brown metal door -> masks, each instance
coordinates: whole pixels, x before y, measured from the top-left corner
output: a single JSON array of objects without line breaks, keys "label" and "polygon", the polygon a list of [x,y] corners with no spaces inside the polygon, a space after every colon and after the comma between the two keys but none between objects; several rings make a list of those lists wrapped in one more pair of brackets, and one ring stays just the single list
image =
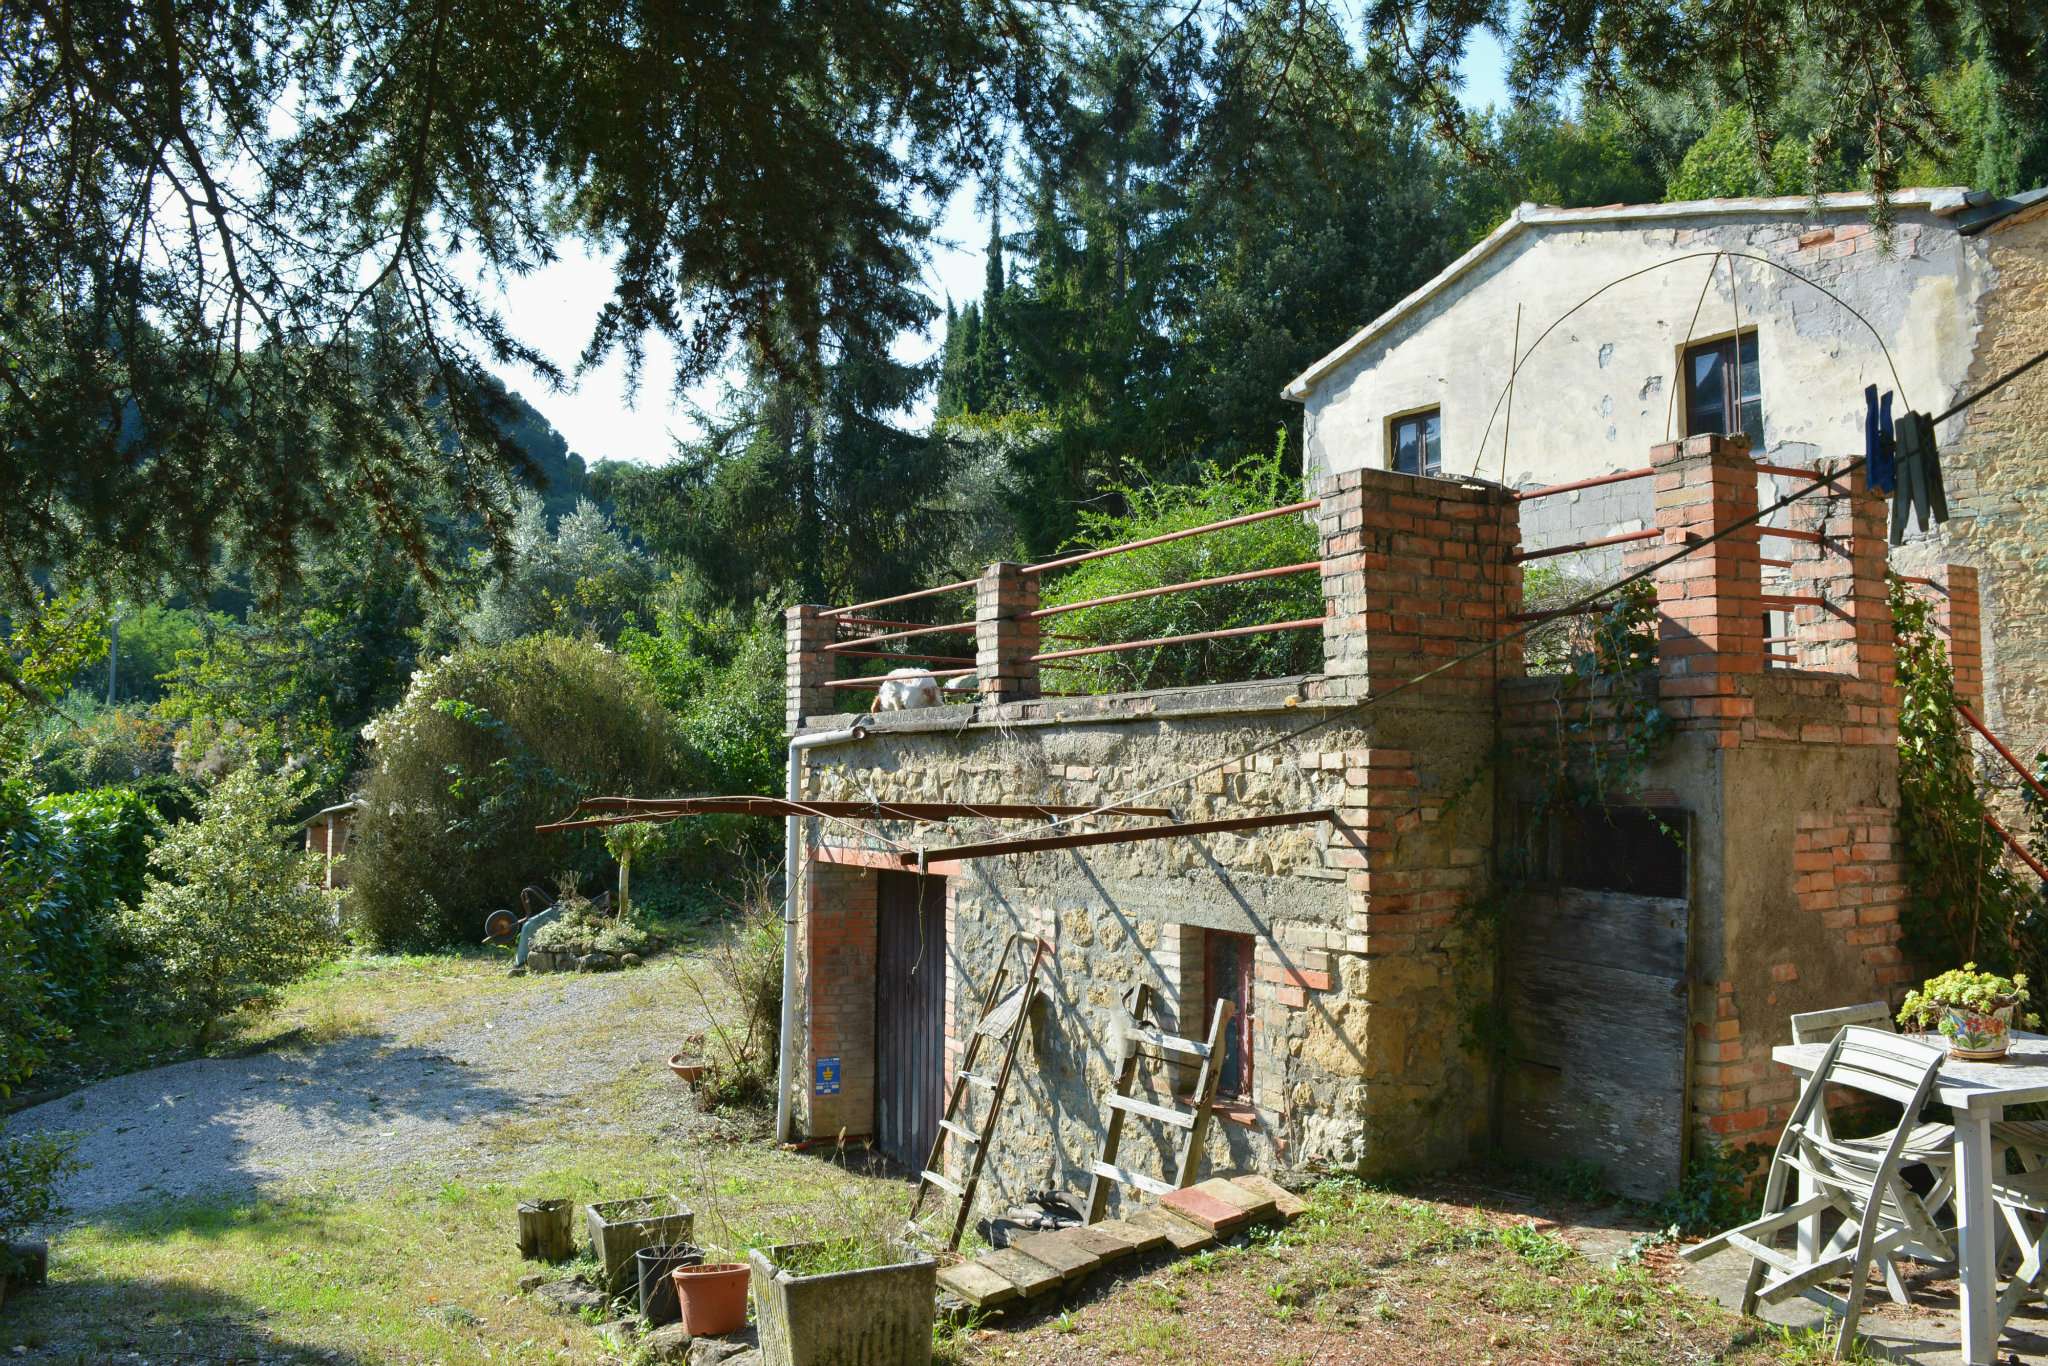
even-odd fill
[{"label": "brown metal door", "polygon": [[945,962],[945,882],[940,878],[882,871],[879,876],[876,996],[876,1141],[881,1150],[912,1171],[919,1171],[929,1154],[943,1106]]}]

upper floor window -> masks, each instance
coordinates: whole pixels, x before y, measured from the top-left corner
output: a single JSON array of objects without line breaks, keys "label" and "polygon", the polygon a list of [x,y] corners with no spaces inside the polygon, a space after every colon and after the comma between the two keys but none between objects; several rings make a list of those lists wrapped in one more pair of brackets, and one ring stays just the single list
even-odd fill
[{"label": "upper floor window", "polygon": [[1735,337],[1688,347],[1685,353],[1686,435],[1742,433],[1748,437],[1752,451],[1763,451],[1763,423],[1756,333],[1751,332],[1741,335],[1739,356]]},{"label": "upper floor window", "polygon": [[1432,409],[1396,418],[1391,428],[1392,466],[1396,472],[1439,477],[1441,469],[1440,410]]}]

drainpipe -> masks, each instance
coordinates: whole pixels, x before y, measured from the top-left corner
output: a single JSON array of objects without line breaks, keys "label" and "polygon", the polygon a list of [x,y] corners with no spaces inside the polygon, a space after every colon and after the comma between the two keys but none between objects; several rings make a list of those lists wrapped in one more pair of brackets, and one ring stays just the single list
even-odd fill
[{"label": "drainpipe", "polygon": [[[792,1065],[794,996],[796,981],[795,935],[800,817],[793,814],[785,817],[785,872],[784,939],[775,1132],[777,1143],[788,1141],[791,1121],[790,1090]],[[799,802],[803,752],[810,749],[847,743],[866,737],[865,721],[857,721],[851,728],[797,735],[789,741],[786,776],[786,799]]]}]

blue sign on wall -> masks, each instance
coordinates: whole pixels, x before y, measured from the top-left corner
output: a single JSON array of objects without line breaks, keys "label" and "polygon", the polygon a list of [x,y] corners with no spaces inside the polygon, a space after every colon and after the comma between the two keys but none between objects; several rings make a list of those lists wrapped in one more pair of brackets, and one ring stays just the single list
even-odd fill
[{"label": "blue sign on wall", "polygon": [[814,1093],[821,1096],[838,1094],[840,1090],[841,1069],[839,1057],[819,1058],[815,1065],[815,1078]]}]

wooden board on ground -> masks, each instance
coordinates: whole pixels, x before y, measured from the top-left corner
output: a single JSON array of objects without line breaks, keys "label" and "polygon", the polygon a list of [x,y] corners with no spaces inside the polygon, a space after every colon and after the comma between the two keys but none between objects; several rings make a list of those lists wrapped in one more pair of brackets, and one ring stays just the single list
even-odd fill
[{"label": "wooden board on ground", "polygon": [[1216,1235],[1212,1231],[1164,1209],[1150,1208],[1128,1216],[1128,1223],[1162,1234],[1176,1252],[1189,1252],[1206,1247],[1216,1241]]},{"label": "wooden board on ground", "polygon": [[1511,1154],[1555,1163],[1571,1159],[1597,1165],[1617,1192],[1652,1198],[1677,1187],[1681,1176],[1687,1116],[1686,1072],[1689,1046],[1688,905],[1682,900],[1573,889],[1523,895],[1507,921],[1505,1001],[1513,1044],[1503,1086],[1503,1143]]},{"label": "wooden board on ground", "polygon": [[1191,1190],[1211,1197],[1222,1203],[1238,1209],[1252,1222],[1263,1222],[1277,1214],[1277,1202],[1272,1198],[1226,1178],[1216,1177],[1197,1183]]},{"label": "wooden board on ground", "polygon": [[1022,1297],[1029,1298],[1055,1288],[1062,1282],[1060,1273],[1011,1247],[986,1254],[978,1259],[978,1264],[1008,1280]]},{"label": "wooden board on ground", "polygon": [[1291,1220],[1306,1211],[1307,1203],[1302,1197],[1288,1190],[1264,1175],[1256,1174],[1244,1174],[1230,1178],[1232,1183],[1248,1191],[1272,1201],[1277,1212],[1282,1218]]},{"label": "wooden board on ground", "polygon": [[1090,1230],[1098,1235],[1123,1241],[1131,1253],[1145,1253],[1167,1245],[1166,1235],[1158,1230],[1142,1226],[1127,1219],[1114,1219],[1087,1226]]},{"label": "wooden board on ground", "polygon": [[1010,1246],[1014,1250],[1057,1271],[1063,1279],[1072,1280],[1086,1275],[1100,1266],[1102,1258],[1090,1250],[1075,1236],[1079,1229],[1063,1229],[1029,1234],[1012,1239]]},{"label": "wooden board on ground", "polygon": [[1197,1189],[1188,1188],[1174,1191],[1160,1198],[1161,1207],[1219,1235],[1227,1234],[1249,1222],[1249,1217],[1239,1206]]},{"label": "wooden board on ground", "polygon": [[978,1262],[964,1262],[941,1269],[937,1276],[938,1285],[977,1308],[989,1308],[1017,1298],[1020,1293],[1016,1285],[1002,1275]]}]

